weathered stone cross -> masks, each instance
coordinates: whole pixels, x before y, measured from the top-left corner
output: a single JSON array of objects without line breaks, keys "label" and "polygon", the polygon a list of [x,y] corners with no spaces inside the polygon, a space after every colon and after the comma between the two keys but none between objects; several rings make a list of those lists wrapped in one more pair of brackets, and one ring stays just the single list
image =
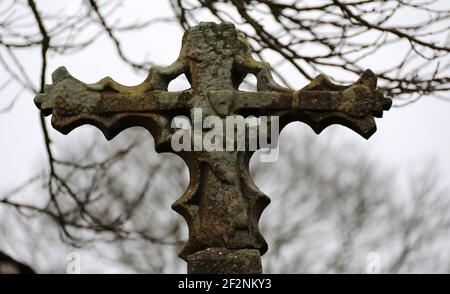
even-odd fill
[{"label": "weathered stone cross", "polygon": [[[83,124],[96,125],[109,140],[127,127],[142,126],[149,130],[154,138],[156,151],[176,153],[184,159],[190,170],[190,183],[185,194],[171,206],[186,219],[189,227],[189,238],[179,256],[188,261],[188,273],[262,273],[260,256],[267,251],[268,245],[259,231],[258,224],[261,213],[270,201],[253,183],[248,168],[252,151],[185,151],[175,152],[171,147],[171,137],[175,131],[171,126],[171,118],[180,115],[192,116],[193,108],[201,108],[204,115],[217,115],[223,118],[228,115],[238,114],[246,116],[276,115],[280,117],[280,128],[293,121],[301,121],[311,126],[317,134],[331,124],[340,124],[350,128],[367,139],[376,131],[374,117],[381,117],[384,110],[389,110],[392,101],[384,97],[382,92],[376,90],[376,77],[370,70],[366,71],[355,84],[348,86],[336,85],[321,74],[304,88],[296,91],[278,85],[272,78],[269,64],[254,60],[244,37],[229,23],[203,23],[188,30],[184,35],[179,58],[171,65],[164,68],[154,67],[141,85],[130,87],[119,84],[108,77],[94,84],[86,84],[74,78],[62,66],[52,74],[53,84],[46,86],[45,93],[37,95],[35,102],[45,115],[53,114],[52,121],[53,127],[64,134]],[[191,89],[179,92],[168,92],[168,83],[184,73],[192,85]],[[237,88],[249,72],[257,77],[257,92],[242,92]]]}]

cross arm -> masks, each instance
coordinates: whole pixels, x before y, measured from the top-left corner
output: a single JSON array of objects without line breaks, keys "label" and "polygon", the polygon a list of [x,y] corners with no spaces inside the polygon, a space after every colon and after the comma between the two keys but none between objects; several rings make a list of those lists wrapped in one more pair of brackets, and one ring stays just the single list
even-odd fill
[{"label": "cross arm", "polygon": [[333,124],[340,124],[348,127],[367,139],[375,132],[376,128],[374,117],[381,117],[384,110],[388,110],[392,104],[391,99],[386,98],[381,91],[376,89],[377,77],[369,69],[361,75],[357,82],[349,86],[336,85],[323,75],[319,75],[306,87],[297,91],[279,87],[277,89],[270,87],[268,91],[256,92],[236,92],[234,105],[235,111],[250,114],[261,114],[270,115],[279,114],[283,116],[285,124],[297,120],[303,121],[312,127],[315,132],[319,133],[325,128]]},{"label": "cross arm", "polygon": [[109,140],[123,129],[135,125],[140,125],[150,129],[155,129],[164,119],[165,114],[181,113],[190,107],[190,91],[174,92],[167,92],[167,86],[169,81],[183,71],[182,64],[175,63],[165,69],[153,68],[145,81],[139,85],[130,87],[122,85],[107,77],[94,84],[87,84],[76,79],[63,67],[58,68],[52,75],[53,84],[45,87],[44,93],[39,94],[34,98],[35,103],[45,116],[52,114],[52,125],[59,131],[66,134],[82,124],[91,124],[97,126]]}]

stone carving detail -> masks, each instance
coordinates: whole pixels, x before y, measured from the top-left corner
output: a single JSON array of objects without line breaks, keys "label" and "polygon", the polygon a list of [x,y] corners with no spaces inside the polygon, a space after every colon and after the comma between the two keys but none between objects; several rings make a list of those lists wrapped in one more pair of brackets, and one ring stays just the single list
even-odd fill
[{"label": "stone carving detail", "polygon": [[[334,84],[325,75],[320,75],[304,88],[297,90],[282,87],[272,79],[270,64],[252,59],[250,48],[242,35],[229,23],[202,23],[185,31],[179,57],[172,65],[163,68],[155,67],[151,69],[147,78],[139,85],[132,87],[124,86],[107,77],[94,84],[86,84],[74,78],[62,66],[53,73],[53,84],[46,87],[44,93],[37,95],[34,101],[46,116],[52,114],[52,126],[64,134],[83,124],[96,125],[109,140],[127,127],[142,126],[149,130],[154,137],[157,151],[176,153],[184,159],[190,170],[190,183],[186,192],[171,206],[186,219],[189,227],[189,239],[179,254],[185,260],[192,254],[211,248],[242,249],[258,250],[263,255],[268,247],[258,228],[259,217],[270,201],[255,185],[250,176],[248,166],[252,151],[217,152],[193,151],[173,152],[170,143],[174,131],[170,125],[172,118],[178,115],[192,116],[193,108],[201,108],[204,116],[217,115],[223,118],[228,115],[279,115],[281,128],[290,122],[301,121],[309,125],[317,134],[331,124],[340,124],[350,128],[365,138],[369,138],[376,130],[374,117],[381,117],[384,110],[389,110],[392,101],[383,96],[382,92],[376,89],[377,77],[369,70],[365,71],[357,82],[348,86]],[[168,83],[184,73],[193,87],[182,92],[168,92]],[[257,92],[242,92],[237,89],[246,75],[251,73],[257,77]]]}]

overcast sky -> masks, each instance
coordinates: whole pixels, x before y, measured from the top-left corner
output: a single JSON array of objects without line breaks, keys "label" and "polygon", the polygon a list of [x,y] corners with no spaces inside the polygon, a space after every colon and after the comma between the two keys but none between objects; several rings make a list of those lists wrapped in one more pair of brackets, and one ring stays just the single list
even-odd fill
[{"label": "overcast sky", "polygon": [[[391,109],[382,119],[377,119],[378,131],[367,141],[343,127],[331,127],[318,136],[316,140],[325,140],[334,129],[345,138],[349,138],[378,158],[382,164],[397,166],[400,172],[405,174],[414,166],[422,164],[425,159],[436,158],[446,174],[450,175],[450,136],[448,128],[450,124],[450,104],[434,99],[425,98],[409,106]],[[45,162],[45,153],[42,134],[39,123],[39,112],[33,103],[31,94],[26,93],[21,96],[11,112],[0,115],[0,132],[1,138],[0,151],[0,191],[4,191],[22,182],[40,169],[36,166]],[[64,65],[76,77],[86,82],[94,82],[108,75],[123,84],[130,85],[139,83],[145,78],[145,74],[133,71],[117,57],[113,44],[107,37],[101,36],[87,50],[62,58],[49,55],[48,83],[51,73],[59,66]],[[182,31],[177,24],[162,24],[150,28],[144,34],[129,34],[122,37],[124,50],[128,56],[137,61],[147,58],[161,65],[167,65],[176,59],[181,43]],[[122,19],[144,18],[150,16],[171,16],[172,12],[166,1],[131,1],[121,11]],[[39,50],[25,50],[20,52],[19,58],[26,66],[37,86],[41,61]],[[68,136],[64,136],[50,128],[50,135],[57,147],[59,142],[77,142],[89,136],[93,127],[85,126],[74,131]],[[36,1],[41,10],[56,10],[55,3],[69,7],[75,1]],[[8,105],[16,89],[12,88],[2,92],[0,99],[0,108]],[[396,57],[396,52],[389,52],[382,58],[368,62],[367,66],[375,69],[386,60]],[[310,128],[306,125],[294,124],[283,133],[283,137],[291,134],[293,128]],[[296,82],[294,74],[291,82],[299,88],[304,86],[305,82]],[[0,67],[0,83],[5,80],[6,72]],[[55,153],[60,154],[65,151],[57,148]],[[276,60],[266,60],[272,63]]]}]

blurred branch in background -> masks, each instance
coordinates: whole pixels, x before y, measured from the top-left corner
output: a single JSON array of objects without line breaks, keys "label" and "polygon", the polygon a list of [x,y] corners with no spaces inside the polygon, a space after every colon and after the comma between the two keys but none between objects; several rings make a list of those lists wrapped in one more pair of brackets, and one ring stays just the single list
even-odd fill
[{"label": "blurred branch in background", "polygon": [[[367,263],[366,256],[371,252],[377,252],[384,258],[381,267],[382,273],[435,272],[448,272],[450,252],[444,245],[447,241],[446,232],[450,222],[448,215],[450,200],[448,196],[448,187],[443,182],[435,162],[430,161],[428,166],[416,171],[415,175],[397,175],[395,169],[389,169],[379,163],[365,152],[348,143],[335,143],[337,139],[327,144],[319,143],[312,133],[293,140],[285,136],[281,138],[282,157],[272,167],[257,166],[254,172],[255,181],[273,199],[263,220],[262,229],[264,234],[268,236],[269,252],[263,259],[266,272],[283,273],[365,273]],[[282,178],[275,176],[283,174]],[[406,183],[406,187],[399,186]]]},{"label": "blurred branch in background", "polygon": [[[351,81],[375,60],[382,59],[384,68],[375,68],[382,87],[403,106],[424,96],[449,99],[449,37],[450,10],[439,9],[439,1],[301,1],[283,2],[258,0],[248,1],[219,1],[169,0],[174,16],[121,21],[120,14],[124,1],[72,1],[69,8],[50,12],[42,8],[41,1],[9,1],[0,2],[0,94],[1,100],[0,115],[10,112],[21,97],[41,92],[47,83],[48,59],[88,50],[99,36],[106,36],[122,61],[138,71],[146,71],[154,61],[134,61],[123,48],[123,35],[148,31],[155,24],[179,23],[184,30],[203,20],[231,21],[248,36],[256,56],[274,63],[276,78],[295,89],[321,72],[337,77],[339,82]],[[448,272],[450,255],[445,238],[450,199],[437,174],[430,173],[435,167],[422,171],[406,189],[399,189],[396,174],[369,160],[363,151],[351,151],[353,146],[323,146],[307,135],[294,137],[281,144],[283,153],[275,168],[254,167],[255,180],[274,201],[262,219],[264,233],[268,238],[270,250],[264,258],[265,272],[363,272],[367,252],[379,251],[386,260],[385,272]],[[182,272],[184,264],[176,258],[176,248],[186,236],[186,227],[169,208],[171,203],[183,193],[187,185],[187,172],[181,160],[170,156],[156,154],[146,132],[129,130],[107,146],[99,136],[87,145],[63,146],[65,153],[57,156],[44,120],[41,116],[40,121],[47,158],[47,165],[16,187],[0,192],[2,219],[0,246],[27,260],[43,272],[64,272],[65,257],[48,247],[64,250],[80,246],[82,251],[119,269],[134,272]],[[39,52],[40,68],[35,73],[18,57],[22,51]],[[25,191],[33,191],[34,199],[24,199]],[[2,94],[7,90],[16,94],[8,98]],[[19,247],[12,240],[22,240]],[[413,12],[418,18],[406,17]],[[93,272],[102,268],[90,267]],[[285,181],[278,180],[281,173]]]},{"label": "blurred branch in background", "polygon": [[[273,199],[263,217],[261,228],[269,243],[269,251],[263,258],[266,273],[324,273],[365,272],[367,253],[376,251],[383,257],[382,272],[447,272],[450,264],[450,253],[447,244],[447,230],[450,223],[448,189],[437,172],[429,172],[438,168],[432,163],[416,173],[405,189],[398,187],[408,175],[400,175],[378,163],[365,153],[348,144],[320,143],[310,131],[292,138],[282,136],[280,160],[268,166],[255,162],[251,168],[256,184]],[[83,255],[96,260],[95,266],[88,267],[86,271],[101,272],[105,270],[98,263],[104,263],[121,272],[184,272],[185,263],[177,258],[176,253],[187,233],[183,221],[169,209],[171,203],[187,188],[187,174],[181,159],[168,155],[156,155],[152,150],[152,141],[145,132],[130,130],[112,143],[96,143],[89,155],[77,153],[67,155],[68,159],[88,168],[75,172],[72,167],[63,170],[72,188],[74,195],[60,192],[57,199],[66,212],[64,223],[74,243],[82,247],[78,249]],[[13,249],[25,256],[39,248],[45,252],[49,248],[62,248],[54,238],[60,224],[35,213],[32,220],[39,229],[29,230],[29,209],[17,207],[22,213],[11,218],[11,213],[2,215],[3,233],[11,243],[18,231],[26,231],[29,239]],[[114,162],[112,166],[99,172],[88,163],[96,162],[108,152],[119,154],[126,143],[140,141],[125,157]],[[65,256],[53,253],[35,263],[44,271],[64,270]],[[53,244],[45,247],[33,246],[34,242]],[[15,219],[23,217],[23,212],[27,217],[21,222]],[[84,207],[80,208],[79,202],[84,202]],[[89,196],[93,202],[85,202]]]}]

